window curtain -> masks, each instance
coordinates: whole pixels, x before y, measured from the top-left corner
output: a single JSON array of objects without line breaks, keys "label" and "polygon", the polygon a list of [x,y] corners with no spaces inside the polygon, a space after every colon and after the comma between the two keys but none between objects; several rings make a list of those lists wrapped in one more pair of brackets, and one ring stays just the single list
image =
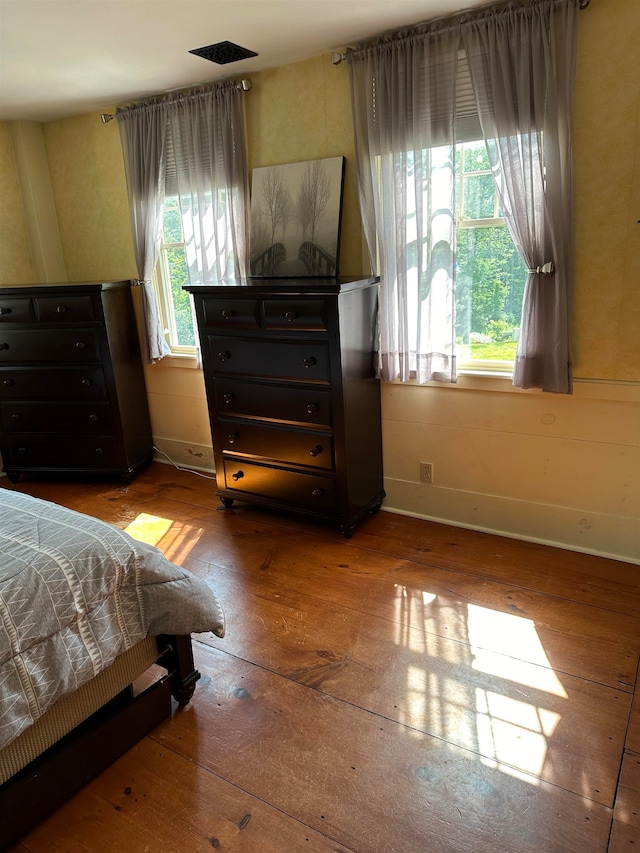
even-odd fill
[{"label": "window curtain", "polygon": [[511,3],[412,28],[348,52],[360,205],[372,268],[380,272],[380,375],[385,380],[456,381],[454,316],[455,302],[455,142],[485,137],[505,217],[515,242],[530,271],[526,285],[520,335],[513,380],[516,386],[571,393],[569,337],[572,279],[571,132],[578,0],[530,0],[526,5]]},{"label": "window curtain", "polygon": [[168,116],[163,104],[151,103],[141,107],[135,106],[116,110],[124,160],[135,258],[141,289],[140,311],[141,337],[141,352],[143,361],[148,364],[155,363],[171,352],[165,339],[151,279],[158,259],[161,236],[164,195],[166,151],[166,140]]},{"label": "window curtain", "polygon": [[169,119],[169,143],[167,157],[167,195],[176,194],[179,198],[189,278],[190,283],[211,283],[228,278],[245,277],[246,271],[248,221],[246,201],[248,190],[242,93],[235,81],[227,81],[182,97],[178,97],[172,102]]},{"label": "window curtain", "polygon": [[235,81],[226,81],[186,94],[179,94],[118,109],[117,114],[124,157],[136,259],[143,297],[142,306],[143,348],[147,363],[153,363],[170,353],[161,324],[151,280],[157,262],[162,236],[162,218],[165,196],[179,195],[189,279],[190,283],[210,283],[226,278],[246,275],[247,239],[247,203],[248,187],[241,92]]},{"label": "window curtain", "polygon": [[348,52],[360,204],[371,265],[381,275],[379,325],[379,372],[382,379],[407,381],[414,375],[420,383],[435,379],[452,383],[456,380],[454,290],[455,224],[455,115],[459,33],[450,29],[424,28]]},{"label": "window curtain", "polygon": [[562,393],[572,392],[572,372],[569,335],[573,276],[573,249],[571,137],[577,32],[578,0],[533,0],[526,6],[506,9],[466,23],[461,30],[481,123],[504,214],[513,239],[529,270],[524,296],[521,325],[513,381],[515,386]]}]

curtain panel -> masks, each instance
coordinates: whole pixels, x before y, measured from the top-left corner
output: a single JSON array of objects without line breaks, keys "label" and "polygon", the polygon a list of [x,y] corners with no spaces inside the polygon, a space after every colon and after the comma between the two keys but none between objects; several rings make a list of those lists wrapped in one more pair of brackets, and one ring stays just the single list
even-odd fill
[{"label": "curtain panel", "polygon": [[360,204],[372,269],[376,269],[379,254],[381,280],[379,322],[379,371],[383,379],[406,381],[415,375],[420,383],[433,379],[452,382],[456,379],[453,270],[455,239],[455,209],[454,132],[459,34],[447,30],[392,39],[348,53]]},{"label": "curtain panel", "polygon": [[535,0],[524,6],[489,14],[482,20],[472,19],[460,29],[474,87],[479,116],[504,215],[515,244],[529,270],[524,294],[521,327],[514,372],[515,386],[564,393],[572,392],[572,369],[570,347],[570,327],[573,284],[573,223],[571,145],[579,0]]},{"label": "curtain panel", "polygon": [[211,283],[229,277],[246,275],[248,244],[248,187],[242,95],[235,81],[226,81],[186,93],[182,93],[118,109],[116,113],[123,149],[136,261],[143,293],[142,312],[143,357],[147,363],[154,363],[170,353],[161,324],[151,280],[158,258],[162,237],[164,198],[169,195],[178,195],[190,283]]},{"label": "curtain panel", "polygon": [[161,239],[168,116],[163,104],[150,103],[143,107],[131,107],[117,110],[118,124],[124,160],[135,259],[141,288],[141,352],[144,363],[151,364],[170,354],[170,349],[165,339],[151,280],[157,262]]},{"label": "curtain panel", "polygon": [[529,269],[523,302],[521,328],[513,380],[516,386],[571,393],[571,366],[569,332],[573,269],[571,165],[571,130],[579,0],[528,0],[527,4],[511,3],[416,27],[359,47],[347,54],[351,84],[360,204],[372,266],[381,274],[380,329],[380,374],[385,380],[455,381],[455,183],[449,188],[446,175],[455,175],[455,143],[480,137],[485,140],[504,215],[515,244]]}]

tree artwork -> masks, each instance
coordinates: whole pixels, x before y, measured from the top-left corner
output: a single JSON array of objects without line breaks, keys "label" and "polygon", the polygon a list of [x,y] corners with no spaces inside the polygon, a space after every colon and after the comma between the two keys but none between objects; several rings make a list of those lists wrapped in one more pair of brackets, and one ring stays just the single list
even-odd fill
[{"label": "tree artwork", "polygon": [[337,275],[344,165],[344,157],[336,157],[279,166],[271,166],[254,169],[252,183],[250,252],[251,274],[259,276],[300,276]]}]

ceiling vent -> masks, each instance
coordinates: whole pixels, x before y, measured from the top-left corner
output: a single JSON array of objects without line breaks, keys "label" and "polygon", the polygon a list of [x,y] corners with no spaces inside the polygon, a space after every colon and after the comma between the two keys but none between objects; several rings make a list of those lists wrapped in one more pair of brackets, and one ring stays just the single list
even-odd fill
[{"label": "ceiling vent", "polygon": [[191,50],[189,52],[215,63],[222,65],[253,57],[258,55],[257,53],[247,49],[228,41],[222,42]]}]

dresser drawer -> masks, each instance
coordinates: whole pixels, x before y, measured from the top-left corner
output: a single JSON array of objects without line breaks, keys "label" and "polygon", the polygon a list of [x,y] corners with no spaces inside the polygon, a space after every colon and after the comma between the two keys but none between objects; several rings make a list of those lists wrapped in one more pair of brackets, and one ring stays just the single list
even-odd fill
[{"label": "dresser drawer", "polygon": [[3,461],[8,467],[17,466],[24,468],[34,467],[59,469],[68,468],[99,468],[111,466],[116,463],[115,440],[110,436],[81,436],[20,434],[12,433],[7,436],[9,459]]},{"label": "dresser drawer", "polygon": [[333,478],[319,475],[294,472],[274,467],[243,461],[224,459],[224,475],[227,490],[238,492],[238,500],[244,494],[257,496],[284,503],[288,505],[324,513],[335,511],[337,507],[336,483]]},{"label": "dresser drawer", "polygon": [[100,355],[99,342],[94,330],[85,328],[75,329],[46,330],[42,329],[30,330],[16,330],[4,328],[0,330],[0,364],[46,361],[65,361],[70,362],[99,360]]},{"label": "dresser drawer", "polygon": [[92,321],[96,319],[92,297],[87,296],[62,294],[58,296],[40,296],[35,299],[36,309],[36,314],[39,320],[45,322],[55,322],[74,323]]},{"label": "dresser drawer", "polygon": [[267,341],[212,337],[208,338],[214,374],[219,375],[230,374],[328,383],[330,375],[328,349],[327,344],[319,343]]},{"label": "dresser drawer", "polygon": [[97,434],[111,433],[112,427],[108,403],[71,403],[3,402],[0,407],[4,429],[7,433],[16,432],[59,432]]},{"label": "dresser drawer", "polygon": [[33,301],[29,298],[19,298],[3,297],[0,290],[0,323],[23,322],[28,322],[33,321],[34,316]]},{"label": "dresser drawer", "polygon": [[298,423],[330,426],[332,422],[331,411],[331,390],[320,387],[299,388],[282,385],[271,385],[239,380],[218,378],[214,382],[215,403],[217,415],[229,414]]},{"label": "dresser drawer", "polygon": [[264,328],[270,330],[291,330],[326,331],[328,327],[327,322],[327,307],[326,300],[294,300],[288,299],[274,300],[264,300],[263,306],[264,314]]},{"label": "dresser drawer", "polygon": [[330,470],[334,469],[333,444],[333,436],[329,433],[323,433],[306,430],[297,430],[273,425],[221,418],[219,422],[222,452],[260,457],[265,459],[297,465]]},{"label": "dresser drawer", "polygon": [[0,400],[32,399],[39,400],[99,400],[107,398],[105,378],[101,366],[83,366],[66,368],[52,367],[26,368],[16,367],[0,367]]},{"label": "dresser drawer", "polygon": [[257,300],[252,299],[212,298],[203,299],[203,309],[206,327],[220,329],[259,329],[259,304]]}]

